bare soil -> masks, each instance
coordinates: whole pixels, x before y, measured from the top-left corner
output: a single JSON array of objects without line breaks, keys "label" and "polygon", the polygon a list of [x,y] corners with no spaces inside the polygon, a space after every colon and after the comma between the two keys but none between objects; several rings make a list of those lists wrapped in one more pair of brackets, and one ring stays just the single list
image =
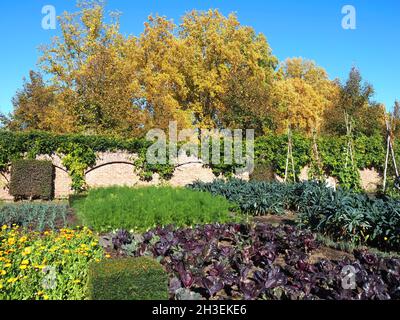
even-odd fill
[{"label": "bare soil", "polygon": [[79,225],[79,221],[76,214],[75,210],[69,207],[68,212],[66,219],[66,226],[71,228],[75,227]]},{"label": "bare soil", "polygon": [[279,225],[283,224],[294,225],[295,223],[296,215],[291,212],[287,211],[284,215],[268,215],[259,217],[255,217],[253,220],[256,222],[260,223],[264,223],[274,225]]},{"label": "bare soil", "polygon": [[321,246],[321,247],[309,254],[309,262],[313,264],[318,262],[322,260],[328,260],[339,261],[345,259],[343,258],[347,258],[351,260],[355,260],[355,258],[352,254],[324,246]]},{"label": "bare soil", "polygon": [[[355,260],[353,254],[346,252],[338,250],[325,246],[320,246],[319,248],[311,252],[310,253],[308,259],[310,263],[316,263],[322,260],[328,260],[339,261],[345,258],[347,258],[351,260]],[[274,225],[280,225],[284,224],[291,225],[295,225],[296,215],[293,213],[288,211],[283,215],[268,215],[260,217],[255,217],[254,220],[256,222],[269,224]],[[283,265],[284,261],[283,257],[278,257],[275,263],[279,265]]]}]

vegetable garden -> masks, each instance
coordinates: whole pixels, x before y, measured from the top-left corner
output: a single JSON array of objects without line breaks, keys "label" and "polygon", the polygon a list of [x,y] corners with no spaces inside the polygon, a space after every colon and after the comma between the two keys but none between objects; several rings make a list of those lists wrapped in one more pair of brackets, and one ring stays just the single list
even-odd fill
[{"label": "vegetable garden", "polygon": [[[310,258],[319,245],[311,233],[297,230],[289,226],[274,227],[264,224],[213,224],[188,229],[160,228],[147,232],[140,239],[126,234],[117,234],[113,239],[114,247],[121,255],[134,257],[147,256],[158,257],[170,276],[169,292],[172,298],[184,300],[205,299],[294,299],[399,299],[400,269],[400,259],[383,259],[364,251],[354,252],[355,259],[337,261],[321,260],[313,263]],[[342,287],[343,276],[342,271],[345,266],[355,267],[357,287],[353,290],[347,290]]]},{"label": "vegetable garden", "polygon": [[222,195],[237,204],[243,212],[251,215],[282,214],[287,210],[296,211],[299,225],[339,240],[344,240],[356,243],[361,243],[384,248],[391,248],[400,251],[400,201],[384,196],[380,198],[372,198],[367,195],[341,189],[335,190],[327,187],[322,183],[314,182],[291,184],[270,183],[262,182],[249,183],[239,180],[233,180],[228,182],[218,181],[209,184],[200,182],[189,186],[191,189],[206,191],[216,195]]},{"label": "vegetable garden", "polygon": [[[146,162],[147,141],[139,139],[123,140],[108,137],[69,135],[65,136],[39,132],[25,133],[4,133],[0,134],[1,161],[0,168],[4,174],[12,163],[10,187],[17,202],[0,204],[0,223],[2,227],[0,239],[0,299],[161,299],[188,300],[262,299],[400,299],[400,199],[390,196],[394,191],[367,194],[361,191],[356,169],[372,167],[383,170],[385,142],[376,136],[358,138],[355,151],[357,168],[350,169],[342,165],[347,139],[317,139],[323,171],[339,179],[340,187],[333,189],[317,179],[307,182],[290,182],[294,176],[289,176],[287,183],[273,182],[269,170],[281,176],[286,176],[287,135],[257,137],[255,148],[256,171],[249,182],[230,178],[236,165],[210,165],[214,173],[228,177],[211,183],[196,182],[184,188],[174,188],[166,186],[134,188],[114,187],[87,190],[83,173],[96,162],[96,151],[125,150],[139,154],[134,167],[145,181],[158,172],[166,183],[174,168],[170,165],[151,165]],[[54,170],[50,162],[34,160],[37,156],[59,154],[72,179],[72,188],[77,192],[67,201],[52,201]],[[294,172],[297,176],[301,168],[313,162],[312,139],[295,134],[291,137],[293,145]],[[355,285],[350,289],[343,287],[344,271],[349,268],[355,272]],[[262,218],[286,216],[289,212],[295,218],[291,221],[272,224]],[[135,283],[134,289],[125,286],[121,280]]]},{"label": "vegetable garden", "polygon": [[[71,198],[72,209],[65,204],[3,204],[0,208],[0,220],[3,225],[0,236],[0,299],[121,299],[227,300],[235,299],[265,300],[288,299],[292,300],[345,299],[400,299],[399,216],[399,201],[389,198],[371,198],[366,195],[340,189],[336,191],[318,182],[287,184],[236,180],[222,181],[217,180],[212,183],[196,183],[184,189],[173,189],[169,187],[93,189],[86,195]],[[336,251],[336,256],[326,255],[327,244],[319,240],[322,235],[334,241],[346,241],[358,246],[348,252]],[[289,210],[298,218],[291,224],[271,224],[254,218],[285,215]],[[355,286],[349,289],[343,283],[348,267],[355,271]],[[136,284],[132,287],[126,286],[127,280]],[[76,219],[68,219],[73,211]]]},{"label": "vegetable garden", "polygon": [[[42,47],[37,72],[33,71],[13,99],[14,110],[8,115],[0,113],[0,185],[14,201],[0,203],[0,300],[348,300],[379,300],[400,299],[400,176],[398,166],[400,159],[400,102],[396,101],[392,113],[374,99],[374,89],[354,66],[345,82],[330,79],[325,69],[310,60],[295,58],[279,61],[264,35],[240,24],[235,13],[225,17],[217,10],[187,12],[179,25],[161,16],[150,16],[141,35],[121,34],[119,12],[107,17],[104,1],[78,1],[78,12],[65,12],[59,20],[60,36],[50,45]],[[194,156],[218,178],[211,183],[195,182],[180,189],[169,186],[179,168],[170,160],[177,156],[174,149],[183,145],[198,149]],[[238,160],[252,143],[237,135],[228,142],[238,142],[242,152],[226,148],[223,132],[233,133],[233,128],[254,133],[254,160],[254,170],[247,181],[236,179],[236,170],[246,166]],[[115,170],[131,185],[143,182],[158,184],[150,187],[113,186],[105,188],[89,188],[89,174],[109,172],[109,165],[122,165],[135,171],[135,181],[123,170]],[[154,143],[146,138],[156,129],[170,139],[159,150],[168,149],[167,161],[154,164],[148,154]],[[373,169],[382,181],[373,192],[365,193],[360,175],[363,169]],[[70,198],[54,200],[57,173]],[[122,152],[127,159],[103,161],[98,154]],[[298,177],[306,168],[308,183]],[[326,183],[329,179],[335,180],[335,188]],[[187,138],[185,127],[194,135]],[[207,139],[203,147],[203,130]]]}]

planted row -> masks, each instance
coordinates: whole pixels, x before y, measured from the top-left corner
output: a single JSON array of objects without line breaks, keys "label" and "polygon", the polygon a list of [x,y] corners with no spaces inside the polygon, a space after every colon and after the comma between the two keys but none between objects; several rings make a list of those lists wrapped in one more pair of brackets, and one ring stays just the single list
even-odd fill
[{"label": "planted row", "polygon": [[220,196],[213,196],[209,194],[181,188],[161,187],[146,187],[140,188],[118,187],[91,189],[87,197],[75,200],[72,205],[76,210],[78,216],[83,224],[97,231],[108,231],[120,228],[144,232],[157,226],[164,226],[170,224],[174,224],[178,226],[187,226],[217,222],[223,223],[234,220],[230,211],[236,207],[224,198]]},{"label": "planted row", "polygon": [[[355,261],[348,258],[338,261],[322,259],[317,262],[312,261],[311,255],[319,247],[313,235],[290,226],[275,227],[264,224],[249,225],[245,224],[213,224],[188,229],[158,228],[146,233],[142,236],[134,236],[127,232],[121,231],[113,237],[114,248],[120,255],[137,257],[144,256],[151,256],[158,259],[170,275],[169,287],[171,298],[181,300],[209,299],[214,300],[238,299],[400,299],[400,259],[384,259],[363,251],[355,252]],[[343,286],[344,272],[349,267],[356,271],[355,289],[348,289]]]},{"label": "planted row", "polygon": [[65,227],[67,224],[67,220],[69,212],[68,206],[63,204],[47,203],[20,203],[18,204],[8,204],[0,205],[0,225],[16,225],[36,231],[53,230],[59,227]]},{"label": "planted row", "polygon": [[215,195],[221,195],[236,203],[244,213],[255,215],[281,214],[288,210],[297,212],[300,225],[329,236],[335,239],[376,246],[382,249],[400,250],[400,201],[388,197],[378,198],[372,198],[365,194],[339,189],[335,190],[322,183],[314,182],[308,182],[293,184],[270,183],[264,182],[247,182],[240,180],[232,180],[227,182],[220,180],[210,183],[197,182],[187,187],[191,189],[208,192]]},{"label": "planted row", "polygon": [[216,180],[212,183],[196,182],[187,186],[190,189],[206,192],[224,197],[230,201],[236,203],[243,213],[255,215],[278,214],[283,214],[286,209],[289,209],[293,201],[291,195],[295,185],[285,184],[274,182],[248,182],[237,179],[233,179],[228,181],[222,180]]},{"label": "planted row", "polygon": [[339,189],[336,191],[321,184],[313,183],[298,185],[294,191],[295,204],[299,210],[298,219],[299,225],[328,236],[336,240],[344,240],[359,244],[365,244],[377,247],[383,250],[389,249],[399,251],[400,249],[400,201],[386,197],[382,198],[372,198],[367,195]]}]

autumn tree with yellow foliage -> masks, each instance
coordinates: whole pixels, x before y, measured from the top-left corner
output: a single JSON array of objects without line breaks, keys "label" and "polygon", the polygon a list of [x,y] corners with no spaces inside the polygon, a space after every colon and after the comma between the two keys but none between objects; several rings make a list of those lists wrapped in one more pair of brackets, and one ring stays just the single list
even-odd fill
[{"label": "autumn tree with yellow foliage", "polygon": [[317,66],[314,62],[300,58],[288,59],[282,63],[277,73],[277,79],[275,83],[272,95],[272,106],[274,110],[275,122],[275,131],[286,131],[289,125],[295,130],[309,135],[314,132],[319,132],[323,122],[323,115],[326,110],[334,105],[339,93],[339,88],[333,81],[329,80],[327,73],[323,68]]},{"label": "autumn tree with yellow foliage", "polygon": [[204,12],[193,11],[184,16],[183,21],[179,28],[179,41],[186,53],[182,64],[187,86],[187,95],[179,102],[194,113],[195,122],[198,126],[207,128],[224,127],[245,127],[262,128],[261,119],[269,114],[268,96],[272,83],[277,60],[273,55],[265,37],[257,33],[250,27],[241,26],[235,15],[231,14],[226,18],[214,9]]},{"label": "autumn tree with yellow foliage", "polygon": [[133,36],[126,38],[120,34],[118,16],[114,16],[110,23],[105,22],[104,6],[98,0],[88,3],[80,2],[78,13],[64,13],[60,20],[62,36],[55,39],[51,45],[43,48],[40,63],[41,71],[51,79],[49,84],[55,96],[42,110],[43,117],[33,125],[29,118],[29,108],[23,103],[16,102],[14,127],[22,129],[43,129],[58,132],[107,133],[128,136],[139,135],[153,127],[165,129],[169,121],[176,120],[181,127],[199,126],[205,128],[231,127],[262,127],[262,117],[268,117],[268,98],[277,62],[264,36],[256,34],[252,28],[241,26],[236,16],[223,17],[216,9],[205,12],[192,11],[184,16],[181,24],[177,25],[163,17],[149,17],[143,33],[138,37]]},{"label": "autumn tree with yellow foliage", "polygon": [[129,42],[119,33],[119,23],[116,15],[110,25],[104,22],[104,7],[99,3],[95,2],[90,4],[80,3],[80,11],[74,14],[66,13],[59,19],[62,32],[62,37],[54,39],[51,45],[42,49],[42,56],[40,60],[40,65],[43,72],[51,77],[51,84],[58,89],[56,101],[51,107],[48,116],[52,131],[64,130],[70,132],[135,134],[142,126],[144,118],[143,111],[131,102],[140,88],[131,67],[126,64],[125,54],[132,49]]},{"label": "autumn tree with yellow foliage", "polygon": [[15,109],[11,123],[8,125],[10,129],[15,130],[27,128],[37,130],[51,130],[51,126],[48,122],[48,115],[50,108],[55,102],[55,88],[51,86],[47,86],[44,81],[42,75],[34,71],[30,71],[29,80],[24,80],[23,89],[17,92],[12,101]]},{"label": "autumn tree with yellow foliage", "polygon": [[144,25],[144,31],[138,36],[125,36],[120,33],[119,14],[106,15],[102,0],[78,1],[79,10],[74,13],[65,12],[59,19],[61,35],[41,50],[42,54],[39,62],[40,72],[31,72],[30,78],[17,93],[14,99],[14,111],[10,120],[2,116],[0,120],[13,130],[44,130],[59,133],[107,134],[128,137],[141,136],[151,128],[167,129],[170,121],[177,121],[180,128],[253,128],[259,136],[270,132],[279,133],[286,132],[289,125],[296,131],[309,135],[315,133],[342,134],[345,127],[344,110],[357,119],[359,131],[367,134],[375,131],[381,124],[381,107],[371,103],[372,87],[361,87],[361,77],[353,72],[345,85],[330,80],[325,70],[311,61],[300,58],[287,59],[279,65],[264,35],[256,33],[253,28],[241,25],[235,15],[224,16],[217,10],[193,11],[184,15],[179,24],[160,16],[150,16]]}]

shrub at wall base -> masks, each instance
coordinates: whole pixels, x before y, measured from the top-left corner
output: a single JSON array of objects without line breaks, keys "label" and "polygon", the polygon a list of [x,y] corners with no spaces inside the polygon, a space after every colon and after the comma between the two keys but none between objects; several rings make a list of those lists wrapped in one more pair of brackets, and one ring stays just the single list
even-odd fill
[{"label": "shrub at wall base", "polygon": [[139,258],[131,258],[125,259],[105,260],[98,263],[94,263],[90,265],[88,287],[88,295],[90,300],[168,300],[168,278],[167,274],[159,263],[153,259],[145,257]]},{"label": "shrub at wall base", "polygon": [[53,164],[49,161],[29,160],[17,160],[12,163],[11,171],[10,190],[10,194],[17,199],[38,199],[49,200],[54,197],[54,184],[55,172]]}]

